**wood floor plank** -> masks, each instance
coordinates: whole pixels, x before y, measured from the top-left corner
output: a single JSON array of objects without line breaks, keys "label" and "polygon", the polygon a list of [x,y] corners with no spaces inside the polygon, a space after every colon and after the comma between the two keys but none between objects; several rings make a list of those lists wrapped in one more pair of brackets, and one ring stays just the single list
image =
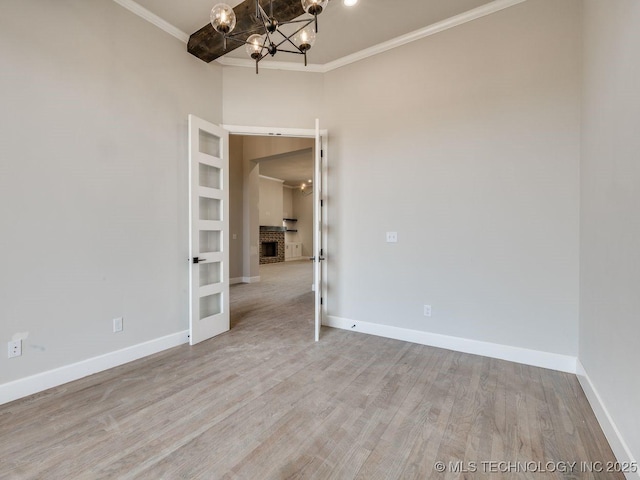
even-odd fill
[{"label": "wood floor plank", "polygon": [[415,349],[419,356],[410,360],[415,372],[414,376],[408,384],[408,393],[398,406],[397,410],[374,449],[358,473],[358,478],[367,479],[383,479],[400,478],[408,453],[428,418],[429,412],[432,405],[427,396],[429,382],[425,381],[428,377],[429,367],[433,365],[436,354],[434,350],[425,347],[421,349]]},{"label": "wood floor plank", "polygon": [[427,420],[423,426],[407,457],[401,478],[421,479],[426,478],[438,478],[434,469],[435,462],[440,460],[438,456],[439,447],[450,419],[454,402],[454,394],[456,385],[453,376],[449,375],[455,368],[455,361],[458,354],[446,351],[438,368],[433,370],[432,384],[429,390],[429,399],[432,403],[426,416]]},{"label": "wood floor plank", "polygon": [[[313,300],[310,262],[291,262],[261,266],[261,283],[231,287],[231,332],[192,347],[184,345],[0,407],[0,480],[9,479],[305,479],[510,479],[623,479],[622,475],[597,476],[591,473],[521,472],[516,475],[498,471],[483,471],[479,462],[604,462],[616,460],[574,375],[340,330],[322,328],[322,342],[313,342]],[[436,472],[434,466],[437,461],[478,465],[478,472]]]}]

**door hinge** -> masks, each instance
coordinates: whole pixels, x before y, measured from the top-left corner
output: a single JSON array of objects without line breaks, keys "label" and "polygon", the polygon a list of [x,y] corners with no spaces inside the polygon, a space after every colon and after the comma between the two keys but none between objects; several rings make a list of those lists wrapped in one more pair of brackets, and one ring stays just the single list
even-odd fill
[{"label": "door hinge", "polygon": [[323,248],[321,248],[320,251],[320,256],[323,256],[324,255],[323,250]]},{"label": "door hinge", "polygon": [[322,198],[320,201],[320,206],[323,207],[324,202]]},{"label": "door hinge", "polygon": [[320,300],[320,304],[323,305],[323,297],[321,297]]},{"label": "door hinge", "polygon": [[322,154],[320,155],[322,159],[323,157],[323,150],[322,148],[320,153]]}]

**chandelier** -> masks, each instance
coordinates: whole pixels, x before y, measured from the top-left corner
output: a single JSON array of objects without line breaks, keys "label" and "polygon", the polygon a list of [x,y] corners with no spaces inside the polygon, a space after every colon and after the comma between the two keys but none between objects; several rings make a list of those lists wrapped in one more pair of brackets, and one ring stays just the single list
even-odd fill
[{"label": "chandelier", "polygon": [[[256,63],[256,75],[258,71],[258,63],[268,55],[273,56],[279,52],[303,55],[305,66],[307,66],[307,52],[314,44],[318,27],[317,17],[326,7],[329,0],[301,0],[302,7],[307,15],[312,16],[301,19],[280,22],[274,17],[273,6],[273,0],[269,1],[269,13],[267,14],[261,5],[259,0],[256,0],[256,14],[259,24],[252,29],[240,32],[232,33],[236,25],[236,14],[230,6],[222,3],[216,5],[212,8],[210,18],[213,28],[223,36],[224,48],[226,50],[227,41],[231,41],[246,45],[246,52]],[[283,25],[294,25],[293,32],[288,34],[280,30]],[[245,41],[244,38],[247,34],[251,34]]]},{"label": "chandelier", "polygon": [[307,196],[313,193],[313,186],[312,181],[310,178],[307,182],[303,182],[300,187],[300,192],[302,196]]}]

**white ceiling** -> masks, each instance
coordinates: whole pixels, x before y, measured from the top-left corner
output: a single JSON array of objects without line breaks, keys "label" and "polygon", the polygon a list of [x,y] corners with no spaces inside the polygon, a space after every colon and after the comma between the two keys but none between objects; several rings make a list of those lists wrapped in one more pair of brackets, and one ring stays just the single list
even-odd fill
[{"label": "white ceiling", "polygon": [[[355,7],[345,7],[341,0],[331,0],[324,12],[318,17],[319,25],[316,43],[308,54],[309,63],[323,65],[406,34],[442,21],[475,8],[492,2],[488,0],[360,0]],[[189,35],[195,32],[209,22],[209,14],[212,7],[219,0],[135,0],[138,4],[163,20]],[[297,55],[279,53],[273,60],[300,63],[302,59]],[[247,58],[243,48],[240,48],[226,57]],[[226,3],[232,6],[239,4],[241,0],[231,0]]]},{"label": "white ceiling", "polygon": [[283,180],[285,185],[297,187],[304,183],[308,183],[313,176],[313,165],[314,167],[312,148],[261,159],[258,159],[260,175]]}]

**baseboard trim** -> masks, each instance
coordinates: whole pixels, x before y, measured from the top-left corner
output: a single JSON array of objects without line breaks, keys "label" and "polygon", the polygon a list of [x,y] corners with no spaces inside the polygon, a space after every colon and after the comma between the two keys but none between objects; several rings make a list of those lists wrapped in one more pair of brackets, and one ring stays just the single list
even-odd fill
[{"label": "baseboard trim", "polygon": [[51,388],[139,359],[188,342],[188,330],[186,330],[145,342],[68,365],[0,385],[0,405]]},{"label": "baseboard trim", "polygon": [[576,358],[571,356],[522,348],[432,333],[348,319],[332,316],[327,316],[323,324],[327,326],[389,338],[467,353],[505,360],[523,364],[576,374]]},{"label": "baseboard trim", "polygon": [[261,278],[260,276],[255,276],[257,277],[240,277],[230,278],[229,283],[231,285],[245,283],[255,283],[260,282]]},{"label": "baseboard trim", "polygon": [[[619,463],[627,463],[631,465],[638,465],[638,464],[631,451],[618,429],[600,395],[592,382],[580,360],[577,360],[577,377],[600,425]],[[634,473],[626,473],[625,475],[628,480],[638,480],[640,477],[640,472]]]}]

